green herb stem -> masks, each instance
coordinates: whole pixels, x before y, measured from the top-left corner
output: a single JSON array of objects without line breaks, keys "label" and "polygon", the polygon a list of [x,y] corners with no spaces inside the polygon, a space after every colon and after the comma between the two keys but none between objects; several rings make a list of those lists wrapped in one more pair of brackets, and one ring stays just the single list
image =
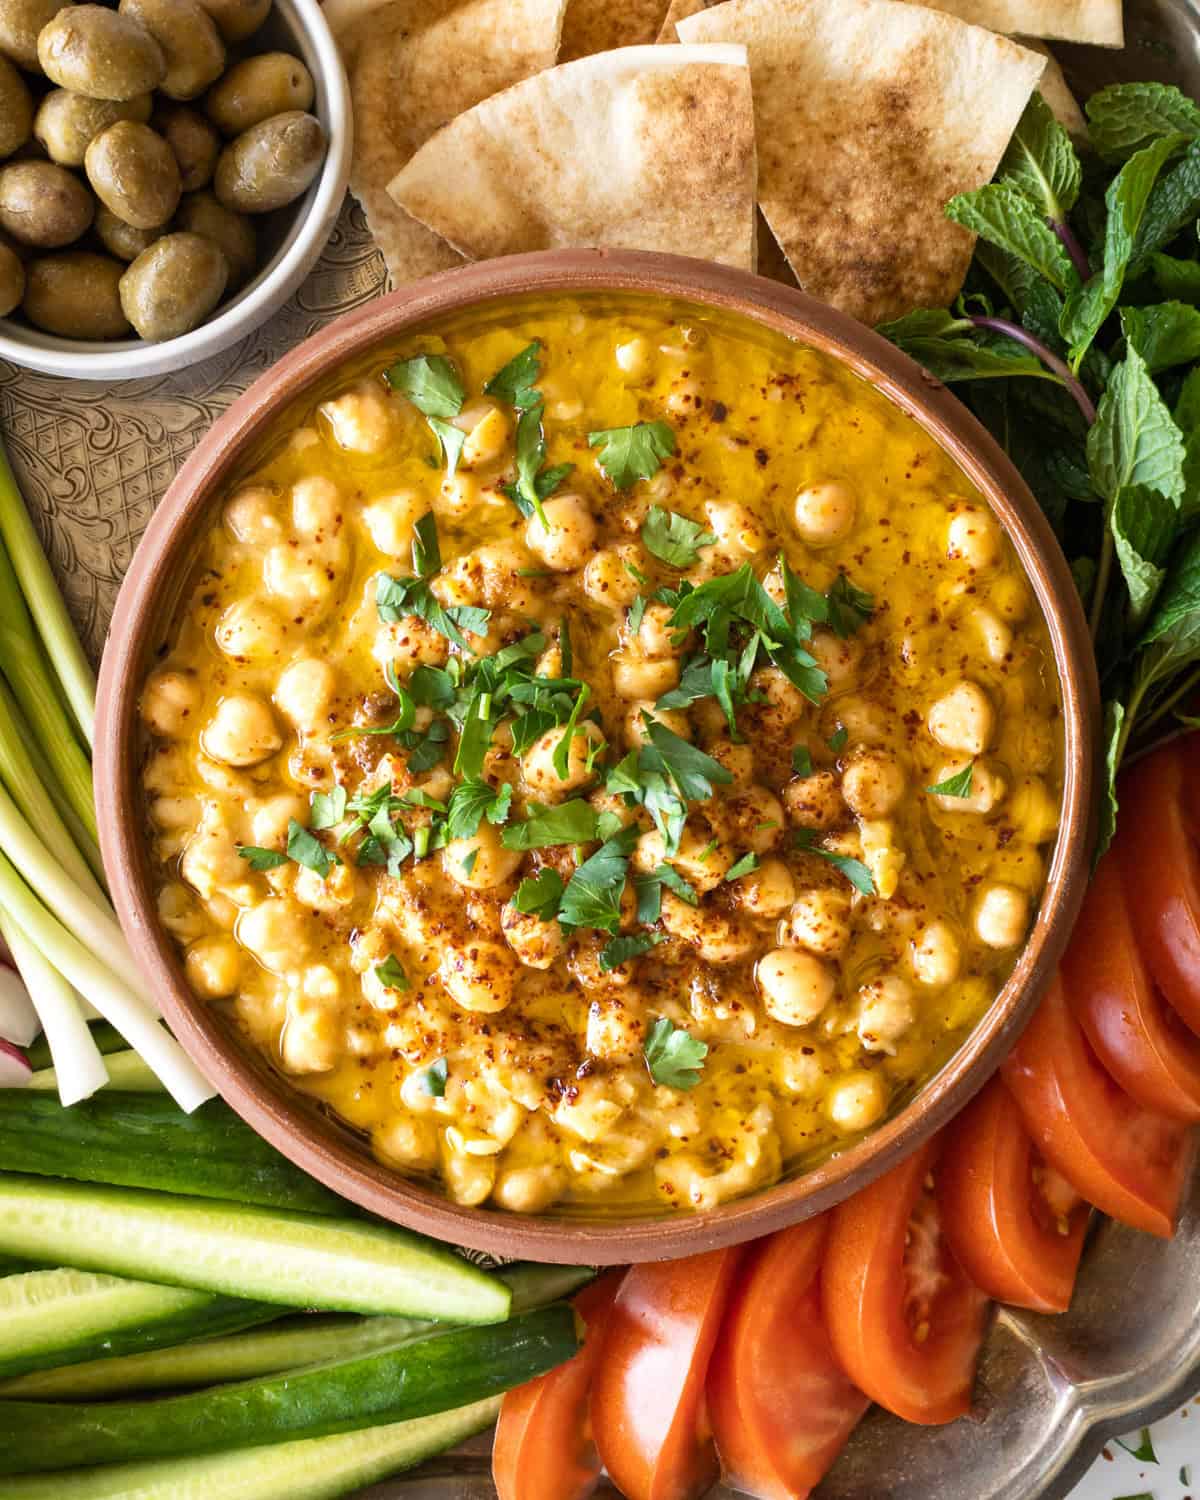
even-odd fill
[{"label": "green herb stem", "polygon": [[986,315],[969,315],[968,320],[976,327],[1006,335],[1033,353],[1059,380],[1075,402],[1089,427],[1095,423],[1097,416],[1096,408],[1083,385],[1067,364],[1041,341],[1022,327],[1008,319]]},{"label": "green herb stem", "polygon": [[[1182,679],[1178,686],[1149,713],[1137,726],[1142,734],[1169,712],[1190,692],[1200,686],[1200,666]],[[1144,696],[1145,686],[1141,686],[1131,698],[1121,739],[1119,743],[1122,753],[1129,737],[1137,707]]]}]

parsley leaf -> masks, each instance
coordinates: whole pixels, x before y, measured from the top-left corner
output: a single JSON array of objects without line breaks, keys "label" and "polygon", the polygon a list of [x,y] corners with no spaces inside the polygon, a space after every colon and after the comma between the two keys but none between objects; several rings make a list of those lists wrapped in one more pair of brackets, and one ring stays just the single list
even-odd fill
[{"label": "parsley leaf", "polygon": [[1141,1462],[1157,1464],[1159,1461],[1157,1457],[1150,1432],[1147,1427],[1142,1427],[1138,1446],[1134,1448],[1120,1438],[1115,1439],[1116,1443],[1135,1459]]},{"label": "parsley leaf", "polygon": [[485,382],[483,389],[486,394],[492,395],[520,410],[527,409],[537,405],[541,398],[536,386],[540,373],[540,341],[535,339]]},{"label": "parsley leaf", "polygon": [[411,983],[399,962],[393,954],[389,954],[385,960],[375,966],[374,973],[379,982],[387,988],[405,991],[411,989]]},{"label": "parsley leaf", "polygon": [[252,870],[261,872],[280,867],[287,863],[288,855],[280,851],[254,846],[237,845],[236,850],[238,856],[246,861]]},{"label": "parsley leaf", "polygon": [[458,415],[465,400],[465,390],[453,364],[445,355],[417,355],[395,364],[386,371],[385,378],[391,387],[408,398],[424,416],[448,420]]},{"label": "parsley leaf", "polygon": [[515,909],[521,913],[538,915],[542,920],[550,920],[557,915],[560,901],[565,888],[562,878],[554,868],[546,866],[534,876],[523,879],[512,899]]},{"label": "parsley leaf", "polygon": [[577,798],[553,806],[536,808],[529,818],[506,828],[502,835],[502,844],[508,849],[523,850],[588,843],[610,835],[616,815],[609,813],[598,814],[587,801]]},{"label": "parsley leaf", "polygon": [[685,1029],[675,1027],[668,1017],[660,1017],[651,1028],[643,1049],[648,1068],[655,1083],[687,1092],[698,1084],[704,1060],[708,1052],[707,1044],[692,1038]]},{"label": "parsley leaf", "polygon": [[575,870],[563,894],[559,915],[560,922],[567,926],[596,928],[616,934],[621,917],[620,902],[626,879],[629,854],[637,837],[637,828],[630,828],[623,831],[607,841],[587,860]]},{"label": "parsley leaf", "polygon": [[455,787],[448,805],[446,829],[448,839],[455,840],[472,837],[477,831],[481,821],[486,816],[489,823],[500,825],[508,819],[512,798],[512,787],[507,782],[496,788],[481,780],[466,780]]},{"label": "parsley leaf", "polygon": [[974,764],[973,760],[960,770],[938,783],[925,788],[926,792],[935,795],[961,799],[970,797],[972,790]]},{"label": "parsley leaf", "polygon": [[433,1097],[440,1098],[444,1097],[448,1073],[448,1061],[444,1058],[439,1058],[427,1068],[418,1075],[418,1086],[425,1093]]},{"label": "parsley leaf", "polygon": [[311,809],[310,824],[313,829],[324,830],[338,826],[345,818],[347,805],[347,794],[344,787],[337,785],[328,793],[314,792],[310,798]]},{"label": "parsley leaf", "polygon": [[289,820],[287,835],[287,856],[297,863],[326,879],[333,868],[342,862],[338,856],[325,848],[308,829],[293,818]]},{"label": "parsley leaf", "polygon": [[447,477],[453,477],[457,471],[458,466],[466,441],[467,433],[453,423],[432,416],[427,418],[428,424],[438,440],[439,448],[439,459],[445,464]]},{"label": "parsley leaf", "polygon": [[661,934],[635,934],[613,938],[605,945],[600,954],[599,965],[602,972],[608,973],[624,963],[649,951],[659,943],[665,940],[665,936]]},{"label": "parsley leaf", "polygon": [[749,852],[733,864],[724,877],[726,883],[732,882],[752,872],[758,868],[759,862],[758,856],[754,852]]},{"label": "parsley leaf", "polygon": [[675,434],[666,422],[637,422],[631,426],[594,431],[588,434],[588,446],[601,449],[598,460],[602,470],[618,490],[627,490],[639,479],[649,479],[657,473],[664,460],[676,452]]},{"label": "parsley leaf", "polygon": [[824,849],[817,841],[819,836],[815,830],[801,829],[796,831],[795,842],[798,847],[823,859],[839,870],[862,895],[875,895],[876,891],[872,875],[866,865],[860,860]]},{"label": "parsley leaf", "polygon": [[797,775],[803,778],[811,777],[814,773],[814,768],[810,750],[806,744],[799,744],[793,747],[792,756],[792,768]]},{"label": "parsley leaf", "polygon": [[698,560],[700,548],[714,545],[717,540],[715,534],[680,514],[657,506],[651,506],[641,529],[643,543],[651,554],[673,567],[680,569],[691,568]]},{"label": "parsley leaf", "polygon": [[846,747],[849,736],[848,730],[845,725],[840,725],[827,741],[828,748],[836,754]]},{"label": "parsley leaf", "polygon": [[844,573],[839,573],[826,596],[827,613],[826,618],[830,628],[840,638],[844,639],[853,634],[872,617],[874,605],[873,596],[855,586]]},{"label": "parsley leaf", "polygon": [[424,579],[436,575],[443,566],[435,517],[432,511],[426,511],[413,525],[412,555],[414,570],[418,577]]},{"label": "parsley leaf", "polygon": [[485,635],[490,615],[490,610],[471,606],[443,607],[424,578],[400,578],[382,573],[377,576],[376,605],[379,618],[383,623],[397,623],[409,615],[416,615],[465,652],[473,650],[462,634],[463,629],[480,636]]}]

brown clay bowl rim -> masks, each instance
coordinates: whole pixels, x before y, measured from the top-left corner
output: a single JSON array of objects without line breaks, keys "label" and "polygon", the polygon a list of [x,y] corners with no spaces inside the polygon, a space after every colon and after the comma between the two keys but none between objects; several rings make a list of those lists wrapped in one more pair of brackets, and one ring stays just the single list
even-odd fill
[{"label": "brown clay bowl rim", "polygon": [[[949,1120],[986,1081],[1018,1036],[1058,964],[1087,883],[1098,694],[1095,664],[1077,591],[1050,527],[1021,477],[996,442],[948,390],[875,332],[792,288],[707,262],[653,253],[571,250],[537,253],[470,265],[413,284],[334,321],[263,374],[211,429],[178,473],[145,532],[119,594],[100,674],[95,775],[102,852],[115,907],[134,954],[175,1034],[232,1107],[281,1152],[324,1184],[369,1211],[442,1240],[502,1256],[600,1265],[666,1258],[733,1244],[787,1225],[829,1207],[893,1166]],[[211,1010],[191,996],[174,946],[157,919],[141,825],[143,805],[134,754],[137,697],[161,598],[217,487],[281,410],[343,363],[421,324],[478,303],[541,292],[643,292],[729,310],[830,354],[875,386],[940,444],[989,501],[1017,550],[1048,624],[1061,684],[1065,733],[1064,806],[1047,887],[1030,939],[1008,983],[963,1045],[905,1107],[864,1139],[803,1175],[706,1212],[659,1217],[581,1219],[552,1214],[528,1217],[482,1207],[463,1207],[372,1160],[361,1143],[243,1051]]]}]

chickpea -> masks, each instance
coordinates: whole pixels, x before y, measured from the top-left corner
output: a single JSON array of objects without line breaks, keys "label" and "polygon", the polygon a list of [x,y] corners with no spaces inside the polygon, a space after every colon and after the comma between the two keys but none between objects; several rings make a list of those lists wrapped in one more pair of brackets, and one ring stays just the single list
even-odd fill
[{"label": "chickpea", "polygon": [[751,916],[767,918],[778,916],[790,907],[795,898],[795,884],[792,874],[782,860],[770,858],[763,861],[758,868],[734,882],[732,889],[734,900]]},{"label": "chickpea", "polygon": [[449,640],[417,615],[405,615],[398,621],[384,624],[375,636],[373,654],[383,667],[392,665],[400,678],[407,678],[420,665],[442,667],[449,658]]},{"label": "chickpea", "polygon": [[289,665],[280,676],[273,696],[275,704],[283,715],[296,729],[313,734],[327,721],[336,690],[337,682],[335,670],[328,662],[315,658],[300,658]]},{"label": "chickpea", "polygon": [[295,1074],[322,1073],[332,1071],[339,1059],[339,1027],[336,1016],[320,1006],[289,1004],[287,1018],[280,1039],[280,1060],[286,1071]]},{"label": "chickpea", "polygon": [[467,435],[459,462],[467,469],[473,469],[499,460],[506,452],[509,440],[509,420],[500,407],[490,401],[478,401],[463,408],[455,422]]},{"label": "chickpea", "polygon": [[541,970],[550,969],[563,953],[565,941],[562,929],[556,920],[544,920],[535,913],[522,913],[510,902],[503,907],[501,914],[501,926],[509,946],[524,966]]},{"label": "chickpea", "polygon": [[593,999],[589,1006],[585,1046],[590,1055],[611,1062],[632,1062],[640,1056],[645,1034],[645,1023],[641,1004],[633,988],[625,992],[613,992],[600,999]]},{"label": "chickpea", "polygon": [[785,824],[784,808],[777,797],[765,786],[752,785],[743,790],[732,792],[710,808],[709,817],[718,827],[724,840],[730,844],[761,855],[774,848],[782,840]]},{"label": "chickpea", "polygon": [[727,736],[706,744],[706,752],[731,775],[730,787],[739,789],[747,787],[753,783],[756,773],[756,767],[753,749],[749,743],[735,743]]},{"label": "chickpea", "polygon": [[884,1114],[887,1103],[884,1082],[876,1072],[856,1071],[842,1077],[831,1089],[826,1101],[826,1111],[832,1123],[839,1129],[847,1133],[863,1131],[876,1123]]},{"label": "chickpea", "polygon": [[807,700],[779,668],[773,666],[759,669],[752,674],[749,685],[752,693],[765,701],[754,704],[758,722],[766,734],[774,736],[781,735],[794,726],[803,716],[808,706]]},{"label": "chickpea", "polygon": [[690,826],[684,826],[677,852],[667,855],[662,834],[656,829],[649,830],[639,838],[633,852],[632,863],[635,870],[648,875],[668,862],[701,895],[719,887],[735,860],[732,851],[719,843],[713,848],[713,841]]},{"label": "chickpea", "polygon": [[1015,886],[1000,882],[996,882],[985,887],[981,893],[974,913],[974,929],[979,940],[991,948],[1000,949],[1010,948],[1019,944],[1025,935],[1030,920],[1030,899],[1027,893]]},{"label": "chickpea", "polygon": [[644,699],[655,700],[679,684],[680,668],[677,658],[649,660],[628,648],[613,654],[610,658],[614,691],[621,697],[630,700]]},{"label": "chickpea", "polygon": [[475,1156],[448,1150],[443,1156],[442,1173],[448,1194],[454,1202],[469,1206],[476,1205],[486,1200],[492,1192],[497,1170],[495,1158],[490,1156]]},{"label": "chickpea", "polygon": [[328,914],[335,913],[353,904],[357,897],[358,876],[353,865],[343,862],[330,869],[327,876],[304,866],[295,872],[293,895],[296,901],[311,911]]},{"label": "chickpea", "polygon": [[241,956],[236,942],[230,937],[220,935],[200,939],[189,946],[185,955],[185,973],[192,990],[202,998],[215,999],[225,998],[234,994],[239,984],[241,967]]},{"label": "chickpea", "polygon": [[649,375],[651,367],[651,350],[649,340],[639,334],[618,344],[614,351],[614,358],[619,370],[632,382],[641,381]]},{"label": "chickpea", "polygon": [[396,435],[396,412],[391,398],[380,385],[364,382],[353,390],[323,403],[317,410],[326,423],[334,444],[345,453],[367,457],[379,455],[390,446]]},{"label": "chickpea", "polygon": [[443,479],[438,491],[434,507],[436,512],[454,518],[462,518],[478,506],[483,498],[483,488],[479,480],[473,473],[459,469],[456,473]]},{"label": "chickpea", "polygon": [[662,921],[668,932],[694,947],[702,960],[717,966],[736,963],[749,957],[757,944],[756,936],[749,926],[730,919],[723,914],[694,907],[667,890],[662,895]]},{"label": "chickpea", "polygon": [[626,744],[636,747],[648,742],[649,737],[645,718],[662,725],[680,738],[690,741],[694,737],[686,710],[659,710],[651,699],[643,699],[631,704],[625,714],[624,735]]},{"label": "chickpea", "polygon": [[862,985],[858,993],[859,1016],[856,1029],[860,1040],[867,1050],[895,1054],[895,1044],[912,1026],[916,1018],[911,986],[903,979],[893,976],[886,976]]},{"label": "chickpea", "polygon": [[302,615],[310,613],[327,601],[334,590],[336,580],[328,563],[312,550],[285,543],[268,548],[263,563],[263,581],[268,594],[278,600],[289,615]]},{"label": "chickpea", "polygon": [[224,697],[201,734],[201,743],[205,753],[216,761],[233,766],[250,766],[258,764],[281,749],[282,740],[270,708],[261,698],[247,694],[236,694]]},{"label": "chickpea", "polygon": [[296,906],[287,898],[273,897],[241,912],[236,925],[236,939],[256,957],[265,968],[274,973],[281,974],[304,964],[308,949],[305,925]]},{"label": "chickpea", "polygon": [[810,776],[793,778],[784,788],[783,799],[790,821],[797,827],[813,829],[829,829],[842,821],[846,813],[846,806],[836,774],[828,771],[819,771]]},{"label": "chickpea", "polygon": [[853,695],[839,699],[836,708],[836,726],[845,730],[848,744],[853,745],[878,743],[886,738],[890,727],[889,716],[881,704],[861,696]]},{"label": "chickpea", "polygon": [[340,530],[343,506],[341,493],[333,482],[320,476],[312,476],[299,480],[293,487],[291,493],[293,526],[300,536],[315,539]]},{"label": "chickpea", "polygon": [[443,950],[438,972],[445,990],[453,1002],[470,1012],[495,1013],[503,1010],[512,1002],[515,980],[512,956],[506,949],[493,942],[480,940],[465,946],[449,945]]},{"label": "chickpea", "polygon": [[361,510],[361,518],[375,547],[386,556],[394,558],[407,558],[410,554],[415,524],[429,507],[415,491],[399,491],[378,498]]},{"label": "chickpea", "polygon": [[1037,845],[1048,841],[1056,833],[1060,818],[1059,806],[1040,777],[1026,776],[1019,780],[1014,790],[1011,805],[1012,820],[1031,844]]},{"label": "chickpea", "polygon": [[283,847],[291,819],[304,822],[307,816],[307,806],[304,799],[296,794],[282,794],[268,798],[253,809],[251,816],[251,834],[255,845],[268,848]]},{"label": "chickpea", "polygon": [[503,847],[499,830],[484,820],[473,835],[448,842],[443,852],[443,870],[458,884],[472,890],[491,889],[504,884],[515,873],[523,857],[521,852]]},{"label": "chickpea", "polygon": [[277,497],[275,491],[263,485],[249,485],[238,492],[226,505],[224,511],[224,523],[237,540],[252,546],[268,545],[282,539],[283,529],[276,511]]},{"label": "chickpea", "polygon": [[951,560],[964,562],[968,568],[977,571],[988,569],[997,562],[1001,554],[1001,540],[998,528],[990,514],[975,508],[962,508],[949,521],[947,537],[947,555]]},{"label": "chickpea", "polygon": [[863,658],[863,646],[855,636],[842,640],[831,631],[820,626],[813,633],[808,649],[821,671],[825,673],[831,690],[840,690],[851,685],[857,674]]},{"label": "chickpea", "polygon": [[556,801],[585,786],[595,779],[594,758],[605,742],[601,727],[592,720],[582,720],[573,731],[567,759],[565,776],[561,776],[554,764],[554,755],[558,751],[565,732],[564,727],[556,727],[542,734],[527,751],[522,760],[522,775],[527,786],[541,798]]},{"label": "chickpea", "polygon": [[944,749],[974,756],[982,754],[989,747],[995,728],[995,713],[987,693],[975,683],[963,680],[931,705],[927,721],[930,734]]},{"label": "chickpea", "polygon": [[534,514],[527,522],[525,532],[526,545],[554,572],[569,572],[583,566],[594,546],[597,530],[595,521],[584,499],[575,493],[552,497],[544,502],[543,508],[549,529],[543,526],[541,519]]},{"label": "chickpea", "polygon": [[152,732],[164,738],[173,739],[184,738],[202,701],[202,690],[195,677],[188,673],[170,670],[164,670],[153,674],[147,682],[141,699],[140,711],[143,721]]},{"label": "chickpea", "polygon": [[953,983],[958,977],[961,970],[961,952],[959,942],[954,930],[948,922],[937,920],[925,927],[911,945],[911,961],[914,974],[920,984],[932,987],[941,987]]},{"label": "chickpea", "polygon": [[738,501],[706,501],[705,512],[711,531],[716,535],[719,547],[724,551],[751,557],[762,550],[769,544],[769,537],[765,529],[749,509]]},{"label": "chickpea", "polygon": [[971,786],[968,796],[935,795],[934,801],[942,811],[953,814],[960,813],[990,814],[1003,801],[1008,789],[1005,780],[982,761],[943,764],[935,774],[933,784],[939,785],[964,771],[969,764],[971,768]]},{"label": "chickpea", "polygon": [[859,816],[873,819],[883,817],[894,811],[903,799],[906,788],[906,774],[893,753],[884,749],[865,749],[855,753],[843,773],[842,794],[849,808]]},{"label": "chickpea", "polygon": [[373,1133],[372,1142],[375,1151],[384,1159],[406,1169],[427,1172],[434,1171],[438,1161],[438,1146],[436,1130],[432,1122],[405,1114],[389,1121]]},{"label": "chickpea", "polygon": [[988,600],[1008,624],[1017,624],[1025,618],[1032,604],[1032,598],[1028,582],[1016,572],[1000,576],[993,581],[988,593]]},{"label": "chickpea", "polygon": [[793,948],[779,948],[766,953],[759,959],[756,969],[757,980],[764,997],[764,1008],[773,1019],[787,1026],[804,1026],[816,1020],[833,999],[836,991],[835,975],[825,964],[810,954]]},{"label": "chickpea", "polygon": [[846,891],[831,887],[818,887],[801,891],[793,902],[785,929],[785,940],[823,958],[836,958],[842,954],[850,941],[851,897]]},{"label": "chickpea", "polygon": [[589,559],[584,569],[582,580],[584,591],[594,603],[617,609],[629,606],[638,595],[642,586],[630,568],[644,573],[640,549],[626,543],[620,547],[600,549]]},{"label": "chickpea", "polygon": [[226,655],[236,660],[259,660],[278,655],[282,648],[286,629],[280,618],[270,606],[253,600],[241,600],[230,605],[222,614],[215,627],[214,636],[219,649]]},{"label": "chickpea", "polygon": [[561,1195],[567,1176],[559,1166],[548,1164],[510,1169],[500,1174],[496,1181],[493,1195],[497,1204],[511,1212],[524,1213],[538,1213],[549,1207]]},{"label": "chickpea", "polygon": [[972,612],[971,619],[981,638],[985,654],[990,662],[998,665],[1004,662],[1011,652],[1013,645],[1013,634],[1011,628],[990,609],[978,608]]},{"label": "chickpea", "polygon": [[846,484],[840,481],[827,481],[809,486],[799,492],[795,501],[794,516],[796,528],[802,540],[811,547],[819,548],[832,545],[845,539],[854,527],[857,509],[855,492]]}]

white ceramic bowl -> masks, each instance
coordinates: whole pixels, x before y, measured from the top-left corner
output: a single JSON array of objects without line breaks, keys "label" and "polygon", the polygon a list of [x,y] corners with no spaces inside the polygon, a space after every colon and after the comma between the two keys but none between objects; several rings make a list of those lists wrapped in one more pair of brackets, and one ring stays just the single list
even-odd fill
[{"label": "white ceramic bowl", "polygon": [[322,254],[342,205],[349,174],[353,137],[349,89],[341,58],[317,0],[274,0],[272,12],[259,36],[265,45],[299,53],[314,78],[316,96],[313,110],[326,130],[328,146],[321,170],[302,198],[260,221],[259,238],[269,253],[254,278],[202,325],[181,337],[154,344],[134,339],[106,341],[74,340],[46,334],[16,318],[0,319],[0,358],[44,373],[76,379],[122,380],[167,373],[215,355],[249,334],[275,312],[299,286]]}]

